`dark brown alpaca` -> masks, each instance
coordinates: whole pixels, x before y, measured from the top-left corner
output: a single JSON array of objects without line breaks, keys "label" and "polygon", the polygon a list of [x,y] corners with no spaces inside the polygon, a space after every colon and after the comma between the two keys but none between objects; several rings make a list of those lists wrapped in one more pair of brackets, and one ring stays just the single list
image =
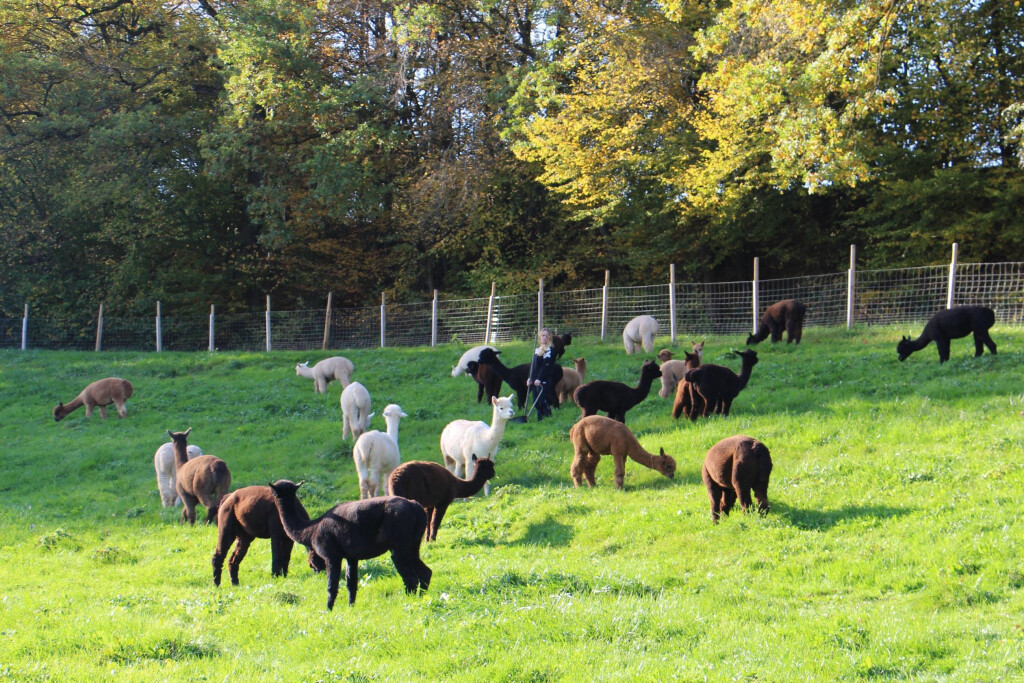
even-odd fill
[{"label": "dark brown alpaca", "polygon": [[435,541],[438,529],[447,509],[456,498],[468,498],[478,493],[495,474],[493,461],[487,458],[477,458],[474,453],[472,460],[475,465],[475,470],[471,479],[465,480],[458,478],[442,465],[433,462],[413,461],[404,463],[392,472],[389,480],[391,495],[404,497],[419,503],[424,507],[428,518],[427,541]]},{"label": "dark brown alpaca", "polygon": [[905,335],[899,343],[897,349],[900,361],[904,361],[911,354],[922,349],[932,341],[936,343],[941,364],[950,358],[950,340],[965,337],[973,331],[976,357],[983,355],[983,345],[988,347],[992,354],[996,354],[997,348],[988,331],[996,320],[992,309],[981,306],[960,306],[936,312],[931,318],[918,339],[912,340]]},{"label": "dark brown alpaca", "polygon": [[[730,369],[723,366],[712,364],[703,365],[686,373],[685,379],[690,385],[691,400],[696,407],[699,395],[704,404],[700,415],[706,417],[713,412],[729,416],[732,402],[748,383],[753,366],[759,361],[755,350],[733,351],[733,353],[741,358],[742,364],[741,371],[738,375]],[[696,420],[698,413],[692,409],[691,419]]]},{"label": "dark brown alpaca", "polygon": [[86,417],[91,417],[94,408],[98,406],[101,418],[106,419],[106,406],[115,404],[119,417],[126,418],[126,400],[133,395],[133,387],[131,383],[120,378],[112,377],[95,381],[86,386],[77,397],[67,404],[60,402],[53,410],[54,421],[59,421],[78,408],[84,405],[86,409],[85,413]]},{"label": "dark brown alpaca", "polygon": [[[251,542],[256,538],[269,538],[271,542],[272,562],[272,575],[277,576],[287,576],[293,543],[284,530],[274,499],[273,493],[269,486],[248,486],[228,494],[221,503],[218,510],[218,541],[212,560],[214,584],[220,586],[224,559],[233,542],[238,541],[228,563],[231,583],[237,586],[239,567],[247,553]],[[323,560],[311,552],[309,558],[310,566],[316,570],[322,570],[324,566]],[[308,520],[308,514],[299,502],[296,509],[300,516]]]},{"label": "dark brown alpaca", "polygon": [[677,385],[672,414],[673,419],[678,419],[680,415],[685,413],[691,420],[696,419],[696,415],[704,411],[704,400],[693,388],[691,382],[687,381],[685,377],[686,372],[700,366],[700,356],[696,353],[686,353],[684,375]]},{"label": "dark brown alpaca", "polygon": [[201,455],[189,460],[187,454],[187,438],[191,431],[191,427],[184,432],[168,432],[174,445],[176,479],[175,484],[177,492],[183,503],[183,507],[180,521],[195,525],[195,505],[201,502],[207,509],[206,523],[213,523],[217,518],[218,506],[229,491],[231,479],[230,471],[224,461],[212,455]]},{"label": "dark brown alpaca", "polygon": [[482,364],[477,361],[469,361],[467,364],[467,373],[475,380],[478,385],[478,393],[477,397],[478,403],[481,403],[485,395],[489,404],[493,398],[500,396],[500,391],[502,384],[502,378],[495,373],[489,364]]},{"label": "dark brown alpaca", "polygon": [[787,343],[795,342],[799,344],[802,334],[802,327],[806,311],[806,305],[795,299],[785,299],[770,306],[763,315],[755,333],[751,334],[746,341],[747,345],[759,343],[770,336],[773,344],[781,340],[783,331],[787,331]]},{"label": "dark brown alpaca", "polygon": [[637,405],[648,395],[654,379],[662,376],[657,362],[647,361],[642,364],[640,379],[636,387],[630,387],[624,383],[605,380],[597,380],[586,383],[576,389],[573,395],[574,400],[581,409],[583,417],[594,415],[599,411],[605,411],[610,418],[625,423],[625,415],[628,410]]},{"label": "dark brown alpaca", "polygon": [[758,504],[760,515],[766,515],[770,508],[767,493],[772,466],[769,449],[760,442],[747,436],[737,435],[719,441],[708,451],[702,469],[702,475],[711,503],[712,520],[717,524],[720,514],[728,515],[738,496],[742,508],[745,513],[751,505],[751,489]]},{"label": "dark brown alpaca", "polygon": [[358,586],[358,561],[377,557],[390,550],[394,566],[403,580],[407,593],[428,589],[432,571],[420,558],[420,548],[426,527],[426,513],[418,503],[396,496],[380,497],[339,504],[315,520],[302,519],[296,493],[302,482],[296,484],[286,479],[270,484],[285,533],[296,543],[300,543],[324,560],[328,579],[328,610],[333,609],[338,590],[342,561],[347,565],[345,573],[349,606],[355,603]]}]

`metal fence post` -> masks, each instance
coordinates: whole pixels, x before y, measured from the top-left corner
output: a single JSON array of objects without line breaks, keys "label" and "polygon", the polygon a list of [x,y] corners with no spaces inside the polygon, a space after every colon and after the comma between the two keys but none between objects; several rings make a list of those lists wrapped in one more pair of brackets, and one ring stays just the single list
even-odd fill
[{"label": "metal fence post", "polygon": [[538,323],[537,330],[538,336],[540,331],[544,326],[544,278],[539,278],[538,301]]},{"label": "metal fence post", "polygon": [[386,343],[386,296],[384,291],[381,295],[380,316],[380,347],[385,349]]},{"label": "metal fence post", "polygon": [[24,306],[24,314],[22,324],[21,351],[27,350],[27,342],[28,320],[28,305],[27,302]]},{"label": "metal fence post", "polygon": [[215,321],[214,323],[215,315],[215,306],[211,304],[209,319],[209,335],[208,350],[212,353],[215,349],[215,337],[214,333]]},{"label": "metal fence post", "polygon": [[673,262],[670,266],[670,282],[669,295],[670,317],[670,324],[671,342],[674,344],[677,338],[676,305],[676,288],[675,265]]},{"label": "metal fence post", "polygon": [[757,334],[758,318],[759,281],[759,257],[754,257],[752,290],[753,312],[753,317],[752,334]]},{"label": "metal fence post", "polygon": [[488,304],[487,318],[485,328],[485,335],[484,344],[491,344],[492,321],[496,288],[496,283],[492,281],[491,291]]},{"label": "metal fence post", "polygon": [[852,327],[854,320],[855,292],[856,276],[856,245],[850,245],[850,263],[848,271],[847,313],[847,330]]},{"label": "metal fence post", "polygon": [[156,351],[161,353],[163,349],[162,342],[162,330],[161,309],[161,305],[159,301],[156,302]]},{"label": "metal fence post", "polygon": [[958,255],[958,243],[952,243],[952,257],[950,265],[948,281],[947,309],[954,307],[955,294],[956,274]]},{"label": "metal fence post", "polygon": [[601,340],[604,341],[606,332],[608,313],[608,296],[610,280],[610,270],[605,270],[605,280],[602,292],[601,334]]},{"label": "metal fence post", "polygon": [[271,304],[270,295],[266,296],[267,303],[265,315],[266,339],[266,351],[270,352],[272,348],[271,341]]},{"label": "metal fence post", "polygon": [[324,350],[328,349],[332,310],[332,299],[333,293],[329,291],[327,301],[325,317],[324,332],[323,336],[322,349]]},{"label": "metal fence post", "polygon": [[436,348],[437,342],[438,312],[438,290],[434,288],[433,292],[431,326],[431,346]]},{"label": "metal fence post", "polygon": [[99,306],[96,335],[95,350],[97,352],[101,351],[102,347],[103,317],[103,305],[102,302]]}]

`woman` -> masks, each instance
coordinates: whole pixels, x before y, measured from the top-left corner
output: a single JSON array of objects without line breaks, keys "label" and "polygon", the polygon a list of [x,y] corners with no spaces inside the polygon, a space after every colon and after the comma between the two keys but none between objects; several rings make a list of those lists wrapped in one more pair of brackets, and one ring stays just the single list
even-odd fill
[{"label": "woman", "polygon": [[556,362],[551,345],[551,331],[547,328],[542,328],[538,335],[538,346],[533,357],[529,376],[528,385],[534,397],[534,404],[536,408],[538,421],[551,415],[551,403],[557,403],[557,399],[554,394],[554,389],[562,374],[562,369]]}]

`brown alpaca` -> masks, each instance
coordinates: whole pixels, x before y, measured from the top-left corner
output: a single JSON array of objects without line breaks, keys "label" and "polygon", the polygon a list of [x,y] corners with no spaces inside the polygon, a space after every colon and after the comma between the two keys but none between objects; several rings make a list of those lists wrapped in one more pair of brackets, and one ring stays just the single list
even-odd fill
[{"label": "brown alpaca", "polygon": [[133,385],[126,380],[114,377],[110,377],[96,381],[86,386],[78,396],[67,404],[60,403],[53,410],[54,421],[59,421],[84,404],[86,417],[91,417],[94,407],[98,407],[102,418],[107,418],[106,406],[115,404],[119,417],[126,418],[126,412],[125,401],[133,395]]},{"label": "brown alpaca", "polygon": [[668,361],[672,359],[675,355],[670,349],[666,348],[660,351],[657,355],[659,362],[663,363]]},{"label": "brown alpaca", "polygon": [[428,524],[426,534],[426,541],[435,541],[440,524],[448,508],[456,498],[468,498],[478,493],[489,479],[493,478],[495,473],[493,461],[488,458],[477,458],[475,454],[471,457],[476,466],[472,477],[469,481],[458,478],[442,465],[433,462],[413,461],[403,463],[391,473],[389,480],[389,488],[391,495],[400,496],[420,503],[426,511]]},{"label": "brown alpaca", "polygon": [[661,380],[662,387],[658,393],[662,398],[666,398],[675,394],[678,384],[683,381],[686,372],[700,365],[699,357],[697,354],[686,352],[684,356],[684,360],[670,360],[662,363],[661,368],[662,373]]},{"label": "brown alpaca", "polygon": [[764,444],[750,437],[737,435],[719,441],[708,451],[702,469],[702,475],[711,503],[712,520],[717,524],[720,514],[728,515],[738,496],[742,508],[745,513],[751,505],[751,488],[758,503],[759,513],[763,516],[770,510],[767,492],[772,466],[769,450]]},{"label": "brown alpaca", "polygon": [[[270,538],[273,576],[287,576],[293,543],[284,530],[271,488],[267,486],[248,486],[232,492],[225,497],[218,508],[218,540],[212,560],[214,584],[220,586],[224,559],[233,542],[238,541],[228,562],[230,579],[233,585],[238,585],[238,570],[254,538]],[[309,558],[310,565],[316,572],[324,569],[323,560],[310,551]],[[299,502],[297,513],[308,521],[308,514]]]},{"label": "brown alpaca", "polygon": [[623,489],[625,460],[627,456],[646,467],[657,471],[669,478],[673,478],[676,468],[676,461],[661,449],[657,457],[644,449],[630,430],[622,422],[603,416],[594,415],[584,417],[571,428],[570,437],[574,446],[575,454],[570,473],[575,487],[579,486],[584,477],[589,488],[595,485],[595,471],[602,454],[611,454],[614,459],[614,482],[616,488]]},{"label": "brown alpaca", "polygon": [[557,384],[555,390],[559,400],[559,405],[569,402],[575,389],[584,383],[585,379],[587,365],[585,357],[572,359],[576,369],[563,368],[563,375],[561,380]]},{"label": "brown alpaca", "polygon": [[196,517],[195,508],[197,502],[203,504],[207,509],[206,523],[212,523],[217,519],[218,507],[229,491],[231,478],[227,465],[221,459],[211,455],[201,455],[189,460],[187,456],[187,438],[191,431],[191,427],[184,432],[168,432],[174,445],[176,477],[176,490],[183,503],[183,507],[180,521],[194,525]]},{"label": "brown alpaca", "polygon": [[806,304],[795,299],[787,299],[778,302],[768,307],[762,317],[755,333],[748,336],[747,345],[759,343],[770,336],[773,344],[781,340],[784,330],[787,334],[787,343],[793,342],[800,343],[802,332],[802,327],[806,311]]},{"label": "brown alpaca", "polygon": [[685,376],[688,371],[700,366],[700,356],[695,353],[687,353],[683,375],[676,387],[676,393],[671,416],[675,419],[685,413],[689,419],[696,419],[696,415],[704,410],[705,405],[703,397],[694,389],[691,382],[687,381]]}]

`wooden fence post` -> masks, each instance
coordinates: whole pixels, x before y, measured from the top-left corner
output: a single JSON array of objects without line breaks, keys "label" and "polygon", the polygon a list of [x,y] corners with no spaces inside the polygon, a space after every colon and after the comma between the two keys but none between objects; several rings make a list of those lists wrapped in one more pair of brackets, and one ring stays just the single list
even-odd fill
[{"label": "wooden fence post", "polygon": [[327,350],[329,343],[329,339],[332,311],[332,299],[333,293],[329,292],[327,301],[325,317],[324,332],[323,336],[322,349]]},{"label": "wooden fence post", "polygon": [[431,328],[431,346],[436,348],[437,342],[438,314],[438,290],[434,288],[433,293],[432,307]]},{"label": "wooden fence post", "polygon": [[492,285],[488,305],[487,318],[485,328],[485,335],[484,344],[491,344],[492,320],[496,287],[496,283],[492,281]]},{"label": "wooden fence post", "polygon": [[604,341],[606,332],[608,313],[608,296],[610,280],[610,270],[605,270],[605,280],[602,292],[602,303],[601,326],[601,340]]},{"label": "wooden fence post", "polygon": [[385,292],[382,292],[381,296],[380,317],[380,347],[385,349],[386,343],[386,305]]},{"label": "wooden fence post", "polygon": [[947,309],[954,307],[955,295],[956,272],[958,257],[958,243],[952,243],[952,257],[949,270],[948,282],[947,305]]},{"label": "wooden fence post", "polygon": [[850,263],[848,273],[847,319],[847,329],[851,329],[854,322],[856,272],[856,245],[850,245]]},{"label": "wooden fence post", "polygon": [[22,324],[21,351],[27,350],[27,342],[28,320],[28,305],[27,302],[24,306],[24,314]]},{"label": "wooden fence post", "polygon": [[101,351],[102,347],[103,317],[103,305],[102,302],[99,306],[95,345],[95,351],[97,352]]},{"label": "wooden fence post", "polygon": [[271,302],[270,295],[266,296],[267,303],[265,315],[265,326],[266,330],[265,334],[266,338],[266,351],[270,352],[272,348],[271,341]]},{"label": "wooden fence post", "polygon": [[756,334],[758,323],[758,310],[759,288],[759,257],[754,257],[752,290],[753,312],[753,317],[752,334]]},{"label": "wooden fence post", "polygon": [[670,285],[669,294],[670,316],[670,327],[671,341],[674,345],[677,339],[677,325],[676,318],[677,314],[676,307],[676,284],[675,265],[673,262],[670,266]]},{"label": "wooden fence post", "polygon": [[161,309],[161,305],[159,301],[156,302],[156,351],[161,353],[163,349],[162,342],[162,328]]},{"label": "wooden fence post", "polygon": [[209,319],[209,337],[208,350],[212,353],[215,349],[215,335],[214,331],[215,327],[215,306],[211,304]]}]

